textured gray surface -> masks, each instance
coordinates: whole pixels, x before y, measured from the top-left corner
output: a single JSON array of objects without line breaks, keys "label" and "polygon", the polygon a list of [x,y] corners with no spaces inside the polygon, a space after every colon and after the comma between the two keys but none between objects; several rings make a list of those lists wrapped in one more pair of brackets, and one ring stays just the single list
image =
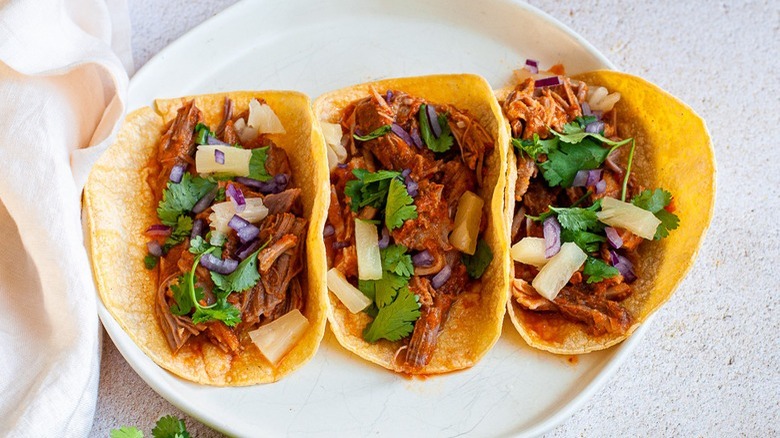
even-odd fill
[{"label": "textured gray surface", "polygon": [[[646,337],[609,383],[566,422],[551,432],[549,436],[732,436],[777,436],[780,432],[780,289],[773,281],[780,255],[780,232],[776,224],[780,218],[780,149],[774,134],[780,112],[780,1],[729,3],[709,1],[689,2],[670,1],[641,4],[612,0],[564,5],[552,0],[530,2],[572,28],[600,50],[622,70],[645,77],[688,103],[708,122],[718,162],[718,191],[714,219],[696,264],[673,298],[659,311]],[[185,418],[193,437],[221,436],[187,416],[152,391],[128,366],[106,335],[96,418],[92,436],[107,436],[111,428],[130,423],[149,432],[158,417],[169,413]],[[231,0],[169,0],[130,0],[135,65],[140,68],[151,56],[190,29],[235,1]]]}]

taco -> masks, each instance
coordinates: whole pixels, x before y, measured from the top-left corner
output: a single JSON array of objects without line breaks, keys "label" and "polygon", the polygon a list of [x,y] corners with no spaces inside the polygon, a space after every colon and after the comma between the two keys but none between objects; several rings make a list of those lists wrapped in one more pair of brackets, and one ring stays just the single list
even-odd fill
[{"label": "taco", "polygon": [[392,79],[358,85],[323,95],[314,102],[315,116],[321,123],[328,148],[331,188],[331,200],[324,236],[328,256],[329,320],[336,338],[346,348],[365,359],[394,371],[409,374],[435,374],[470,367],[486,354],[499,337],[503,319],[509,271],[505,225],[502,220],[507,134],[496,102],[486,81],[475,75],[442,75]]},{"label": "taco", "polygon": [[506,220],[510,225],[512,276],[508,314],[517,329],[530,346],[560,354],[578,354],[607,348],[624,340],[669,298],[692,265],[713,213],[715,160],[705,124],[688,106],[641,78],[611,71],[598,71],[567,77],[561,65],[540,73],[531,60],[519,74],[517,86],[496,92],[513,136],[509,156],[508,198]]},{"label": "taco", "polygon": [[160,366],[185,379],[208,385],[234,386],[273,382],[300,367],[316,353],[326,325],[325,252],[321,237],[326,211],[328,191],[324,141],[312,117],[309,98],[299,93],[283,91],[225,93],[155,101],[156,111],[146,106],[128,115],[114,143],[94,166],[84,192],[85,216],[94,275],[102,302],[123,329],[145,353]]}]

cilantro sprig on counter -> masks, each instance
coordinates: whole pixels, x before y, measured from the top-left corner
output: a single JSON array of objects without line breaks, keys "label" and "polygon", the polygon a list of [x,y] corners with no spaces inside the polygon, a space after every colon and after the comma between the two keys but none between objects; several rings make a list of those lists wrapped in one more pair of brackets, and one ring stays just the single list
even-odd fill
[{"label": "cilantro sprig on counter", "polygon": [[[157,422],[155,426],[152,430],[152,434],[153,438],[192,438],[187,430],[184,421],[171,415],[161,417]],[[144,434],[141,430],[135,427],[122,426],[120,429],[113,429],[110,433],[110,438],[143,438]]]}]

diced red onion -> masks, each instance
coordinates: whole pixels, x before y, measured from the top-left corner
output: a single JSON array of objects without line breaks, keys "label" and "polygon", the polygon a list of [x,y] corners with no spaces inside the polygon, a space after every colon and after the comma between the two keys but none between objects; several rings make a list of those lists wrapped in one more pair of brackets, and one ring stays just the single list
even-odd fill
[{"label": "diced red onion", "polygon": [[215,157],[215,162],[218,164],[224,164],[225,162],[225,156],[224,152],[218,149],[215,149],[214,153]]},{"label": "diced red onion", "polygon": [[259,228],[237,215],[234,215],[228,223],[228,226],[236,231],[239,238],[242,243],[245,243],[254,239],[259,235]]},{"label": "diced red onion", "polygon": [[206,226],[205,220],[201,219],[197,219],[193,221],[193,224],[190,237],[192,239],[196,238],[198,236],[203,236],[203,232],[205,229],[205,224]]},{"label": "diced red onion", "polygon": [[211,145],[221,145],[230,146],[228,143],[224,142],[213,136],[209,135],[207,135],[206,142],[206,144]]},{"label": "diced red onion", "polygon": [[239,248],[236,253],[237,257],[241,260],[244,260],[257,250],[261,245],[260,239],[255,239],[255,240],[247,242],[240,247]]},{"label": "diced red onion", "polygon": [[186,169],[186,165],[182,164],[176,164],[172,169],[169,178],[169,180],[177,184],[181,182],[184,173]]},{"label": "diced red onion", "polygon": [[216,197],[219,189],[215,187],[215,188],[202,197],[193,207],[192,212],[198,214],[210,207],[212,203]]},{"label": "diced red onion", "polygon": [[622,247],[623,241],[616,229],[612,227],[605,227],[605,231],[607,239],[609,243],[613,248],[618,249]]},{"label": "diced red onion", "polygon": [[437,289],[447,282],[451,275],[452,271],[451,267],[449,265],[445,265],[431,280],[431,284],[434,289]]},{"label": "diced red onion", "polygon": [[417,126],[414,126],[410,134],[414,144],[417,148],[422,148],[423,146],[423,142],[420,136],[419,129]]},{"label": "diced red onion", "polygon": [[403,140],[406,144],[411,145],[413,144],[413,141],[409,134],[399,125],[395,123],[394,122],[391,126],[391,131]]},{"label": "diced red onion", "polygon": [[605,192],[607,184],[605,180],[600,180],[599,182],[595,184],[595,188],[596,194],[601,194]]},{"label": "diced red onion", "polygon": [[332,243],[332,248],[336,250],[344,248],[350,246],[350,242],[349,241],[345,241],[341,242],[337,241]]},{"label": "diced red onion", "polygon": [[337,167],[341,169],[345,169],[349,166],[345,163],[340,163],[336,165],[338,166]]},{"label": "diced red onion", "polygon": [[152,256],[158,257],[162,256],[163,252],[161,245],[156,240],[152,240],[147,243],[147,247],[149,254],[154,255]]},{"label": "diced red onion", "polygon": [[592,116],[596,117],[596,120],[599,121],[601,120],[603,113],[602,111],[592,111]]},{"label": "diced red onion", "polygon": [[584,132],[597,134],[602,132],[604,129],[604,122],[599,121],[595,121],[586,125],[585,130],[586,131]]},{"label": "diced red onion", "polygon": [[633,265],[629,259],[619,254],[614,250],[610,250],[610,260],[612,265],[617,268],[620,273],[628,284],[636,280],[636,276],[633,270]]},{"label": "diced red onion", "polygon": [[329,224],[326,224],[323,231],[323,237],[327,237],[331,236],[335,233],[335,229],[333,225]]},{"label": "diced red onion", "polygon": [[249,225],[251,225],[250,222],[243,218],[237,215],[233,215],[233,217],[229,220],[228,225],[228,226],[236,231],[239,231]]},{"label": "diced red onion", "polygon": [[561,233],[561,227],[556,217],[550,216],[543,222],[543,231],[545,242],[545,257],[549,259],[555,255],[560,251],[561,245],[560,235]]},{"label": "diced red onion", "polygon": [[405,182],[408,194],[413,198],[417,196],[418,194],[418,187],[419,187],[418,183],[411,178],[411,176],[406,176],[405,178]]},{"label": "diced red onion", "polygon": [[147,236],[169,236],[171,233],[171,227],[166,225],[160,224],[152,224],[146,231]]},{"label": "diced red onion", "polygon": [[561,85],[562,82],[558,76],[554,76],[546,78],[540,79],[535,81],[535,88],[541,88]]},{"label": "diced red onion", "polygon": [[226,192],[230,197],[233,203],[237,212],[242,212],[246,208],[246,204],[245,199],[242,192],[239,188],[232,184],[227,184]]},{"label": "diced red onion", "polygon": [[378,241],[378,245],[380,249],[384,249],[388,247],[389,246],[390,238],[389,232],[386,227],[382,227],[381,236],[382,236],[380,240]]},{"label": "diced red onion", "polygon": [[225,275],[234,272],[239,263],[237,260],[227,259],[220,259],[209,253],[207,253],[200,258],[200,264],[210,271]]},{"label": "diced red onion", "polygon": [[538,69],[538,61],[531,59],[526,59],[525,66],[532,74],[538,74],[539,70]]},{"label": "diced red onion", "polygon": [[580,106],[581,106],[581,109],[584,116],[589,116],[593,114],[589,105],[588,102],[582,102]]},{"label": "diced red onion", "polygon": [[412,256],[412,262],[415,267],[429,267],[434,263],[434,258],[427,249]]},{"label": "diced red onion", "polygon": [[385,97],[386,102],[389,104],[393,97],[393,93],[391,90],[387,90]]},{"label": "diced red onion", "polygon": [[401,176],[405,177],[404,178],[408,177],[411,173],[411,169],[407,168],[401,172]]},{"label": "diced red onion", "polygon": [[572,187],[585,187],[588,179],[589,173],[589,171],[585,170],[581,170],[576,173],[576,174],[574,179],[572,183]]},{"label": "diced red onion", "polygon": [[590,170],[588,171],[588,175],[586,183],[586,186],[595,186],[601,179],[602,174],[602,170],[600,169],[596,169],[594,170]]},{"label": "diced red onion", "polygon": [[432,105],[428,104],[426,107],[428,119],[434,135],[437,140],[441,134],[442,129],[439,123],[436,111]]}]

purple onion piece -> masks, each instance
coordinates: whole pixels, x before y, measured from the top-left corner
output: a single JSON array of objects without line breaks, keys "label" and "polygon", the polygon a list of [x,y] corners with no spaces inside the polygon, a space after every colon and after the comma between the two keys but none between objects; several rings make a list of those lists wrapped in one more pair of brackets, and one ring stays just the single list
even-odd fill
[{"label": "purple onion piece", "polygon": [[636,276],[633,270],[633,265],[629,259],[621,255],[615,250],[610,250],[610,260],[612,265],[617,268],[620,273],[628,284],[636,280]]},{"label": "purple onion piece", "polygon": [[200,264],[210,271],[225,275],[234,272],[239,263],[237,260],[227,259],[220,259],[209,253],[207,253],[200,258]]},{"label": "purple onion piece", "polygon": [[412,262],[415,267],[429,267],[434,263],[434,258],[427,249],[412,256]]},{"label": "purple onion piece", "polygon": [[538,74],[538,61],[531,59],[526,59],[525,66],[532,74]]},{"label": "purple onion piece", "polygon": [[588,173],[586,184],[586,186],[590,187],[591,186],[595,186],[601,179],[602,174],[602,170],[601,169],[598,169],[594,170],[589,170]]},{"label": "purple onion piece", "polygon": [[401,176],[405,177],[404,178],[408,177],[411,173],[411,169],[407,168],[401,172]]},{"label": "purple onion piece", "polygon": [[348,241],[338,242],[340,241],[335,241],[334,243],[333,241],[332,248],[335,250],[341,249],[346,247],[350,246],[350,242]]},{"label": "purple onion piece", "polygon": [[345,163],[340,163],[336,165],[338,166],[337,167],[341,169],[345,169],[349,166]]},{"label": "purple onion piece", "polygon": [[598,134],[602,132],[604,129],[604,122],[599,121],[595,121],[590,123],[586,125],[585,130],[585,132],[590,133]]},{"label": "purple onion piece", "polygon": [[323,231],[323,237],[328,237],[332,236],[335,232],[335,228],[330,224],[326,224]]},{"label": "purple onion piece", "polygon": [[417,182],[412,179],[410,175],[406,175],[408,176],[405,176],[405,183],[409,196],[413,197],[413,198],[417,196],[418,194],[418,188],[419,186]]},{"label": "purple onion piece", "polygon": [[605,231],[608,243],[614,248],[617,249],[621,248],[623,244],[623,241],[616,229],[612,227],[605,227]]},{"label": "purple onion piece", "polygon": [[389,246],[390,238],[389,232],[386,227],[382,227],[381,236],[382,236],[380,240],[378,241],[378,245],[380,249],[384,249],[388,247]]},{"label": "purple onion piece", "polygon": [[403,140],[406,144],[411,145],[413,144],[413,141],[409,134],[399,125],[395,123],[394,122],[391,126],[391,131]]},{"label": "purple onion piece", "polygon": [[255,240],[247,242],[240,247],[239,248],[236,254],[240,260],[244,260],[257,250],[262,244],[259,239],[255,239]]},{"label": "purple onion piece", "polygon": [[212,203],[216,197],[218,193],[218,188],[215,188],[202,197],[193,207],[192,210],[193,213],[198,214],[210,207]]},{"label": "purple onion piece", "polygon": [[206,144],[211,145],[217,145],[232,146],[227,143],[222,141],[215,137],[208,135],[207,134],[206,140]]},{"label": "purple onion piece", "polygon": [[588,179],[589,173],[589,171],[585,170],[581,170],[576,173],[576,174],[574,179],[572,183],[572,187],[585,187]]},{"label": "purple onion piece", "polygon": [[205,220],[201,219],[194,220],[191,232],[190,239],[194,239],[199,236],[203,236],[205,228],[206,228],[206,224]]},{"label": "purple onion piece", "polygon": [[147,247],[149,254],[154,255],[152,256],[158,257],[162,256],[163,252],[161,245],[156,240],[152,240],[148,242],[147,243]]},{"label": "purple onion piece", "polygon": [[259,228],[254,225],[250,224],[238,231],[237,232],[240,242],[244,243],[248,242],[258,237],[260,232]]},{"label": "purple onion piece", "polygon": [[558,253],[561,247],[561,241],[560,237],[561,231],[561,227],[556,217],[550,215],[543,223],[543,231],[545,242],[545,257],[549,259]]},{"label": "purple onion piece", "polygon": [[555,76],[551,77],[535,80],[535,88],[541,88],[561,85],[561,81],[559,76]]},{"label": "purple onion piece", "polygon": [[237,212],[242,212],[246,207],[246,202],[242,192],[239,188],[232,184],[227,185],[226,192],[230,197],[232,201]]},{"label": "purple onion piece", "polygon": [[451,267],[449,265],[445,265],[431,280],[431,284],[434,289],[437,289],[447,282],[451,275],[452,271]]},{"label": "purple onion piece", "polygon": [[186,165],[182,164],[176,164],[172,169],[169,178],[170,181],[176,184],[180,183],[182,179],[184,173],[186,169]]},{"label": "purple onion piece", "polygon": [[605,192],[606,188],[606,184],[607,184],[605,180],[600,180],[597,184],[596,182],[595,188],[596,194],[601,194]]},{"label": "purple onion piece", "polygon": [[384,97],[386,102],[389,104],[393,97],[393,93],[391,90],[387,90],[385,97]]},{"label": "purple onion piece", "polygon": [[171,227],[166,225],[160,224],[152,224],[146,231],[147,236],[167,236],[171,234]]},{"label": "purple onion piece", "polygon": [[236,231],[239,231],[246,227],[246,226],[251,225],[247,220],[237,215],[233,215],[233,216],[228,223],[229,227]]},{"label": "purple onion piece", "polygon": [[428,119],[434,135],[437,139],[440,137],[442,130],[441,126],[440,126],[435,108],[431,105],[429,103],[426,108]]},{"label": "purple onion piece", "polygon": [[582,102],[581,105],[581,109],[584,116],[589,116],[593,114],[589,105],[588,102]]},{"label": "purple onion piece", "polygon": [[595,116],[597,121],[601,121],[602,115],[603,117],[603,112],[601,111],[592,111],[592,116],[593,114],[594,118]]},{"label": "purple onion piece", "polygon": [[224,152],[218,149],[215,149],[214,153],[215,157],[215,162],[218,164],[224,165],[225,161],[225,156]]},{"label": "purple onion piece", "polygon": [[420,135],[419,128],[415,125],[410,134],[413,142],[414,144],[417,148],[422,148],[423,146],[423,142]]}]

